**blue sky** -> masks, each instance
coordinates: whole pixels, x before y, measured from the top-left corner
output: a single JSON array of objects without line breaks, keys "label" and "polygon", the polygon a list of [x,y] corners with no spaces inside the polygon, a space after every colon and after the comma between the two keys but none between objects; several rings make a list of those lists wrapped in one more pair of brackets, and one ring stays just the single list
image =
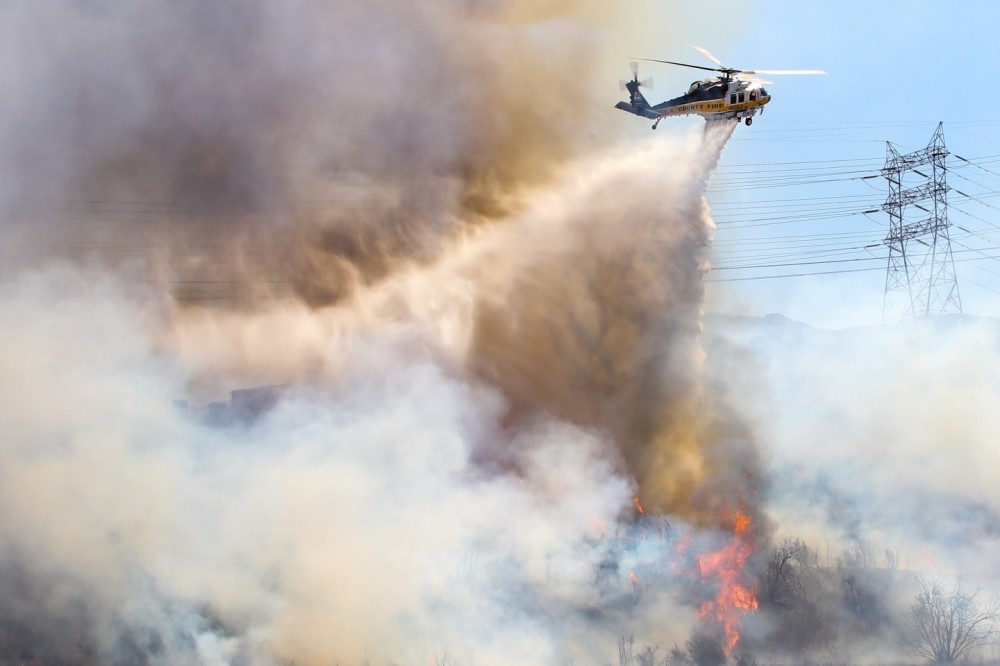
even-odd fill
[{"label": "blue sky", "polygon": [[[650,22],[615,38],[623,60],[636,56],[708,64],[690,45],[706,46],[728,65],[747,68],[822,68],[828,76],[771,77],[773,101],[751,127],[740,126],[726,149],[708,193],[719,228],[712,257],[716,269],[708,279],[753,278],[711,283],[709,291],[711,310],[756,315],[777,312],[814,325],[838,328],[881,321],[887,249],[878,245],[887,232],[888,216],[862,212],[879,208],[886,197],[886,182],[877,175],[885,160],[887,139],[906,152],[924,148],[941,120],[949,151],[972,161],[973,165],[949,157],[949,186],[968,195],[949,194],[951,230],[963,310],[972,315],[1000,316],[1000,259],[1000,228],[1000,101],[992,83],[1000,60],[1000,2],[859,2],[705,2],[692,9],[687,3],[636,1],[629,18],[647,13]],[[699,72],[644,62],[641,76],[653,75],[656,86],[648,95],[652,102],[680,94]],[[766,275],[860,269],[870,270],[821,276],[759,279]],[[675,120],[671,131],[687,131],[701,119]],[[795,265],[751,269],[738,267],[780,263]]]}]

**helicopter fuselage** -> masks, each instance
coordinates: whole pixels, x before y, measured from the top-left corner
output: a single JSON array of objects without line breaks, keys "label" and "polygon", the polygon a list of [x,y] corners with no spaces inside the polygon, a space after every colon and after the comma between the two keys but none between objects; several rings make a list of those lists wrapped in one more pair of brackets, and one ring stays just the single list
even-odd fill
[{"label": "helicopter fuselage", "polygon": [[716,65],[712,67],[661,59],[642,59],[653,62],[719,73],[713,77],[693,82],[686,94],[656,105],[650,105],[639,90],[645,84],[638,79],[638,61],[630,63],[633,76],[631,81],[622,82],[630,94],[630,102],[618,102],[616,108],[654,120],[653,130],[664,117],[684,115],[700,115],[707,120],[744,119],[747,126],[751,125],[753,116],[761,112],[771,98],[761,84],[768,82],[756,77],[759,75],[797,75],[826,74],[822,69],[739,69],[725,66],[720,60],[704,47],[692,47]]},{"label": "helicopter fuselage", "polygon": [[758,114],[771,98],[764,88],[750,85],[749,82],[737,79],[717,77],[693,82],[688,92],[683,95],[655,105],[649,105],[639,90],[638,81],[629,81],[626,86],[630,94],[630,102],[619,102],[615,107],[659,122],[661,118],[684,115],[699,115],[708,120],[733,119],[749,119]]}]

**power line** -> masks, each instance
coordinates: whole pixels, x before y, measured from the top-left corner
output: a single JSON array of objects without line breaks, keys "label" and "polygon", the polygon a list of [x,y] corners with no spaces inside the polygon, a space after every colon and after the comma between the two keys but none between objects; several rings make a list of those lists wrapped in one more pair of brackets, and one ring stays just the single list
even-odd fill
[{"label": "power line", "polygon": [[706,279],[705,282],[725,282],[748,281],[804,277],[865,272],[874,271],[880,271],[885,270],[881,267],[873,267],[871,268],[863,268],[816,272],[808,272],[760,276],[756,276],[729,278]]},{"label": "power line", "polygon": [[[855,273],[875,271],[885,271],[884,267],[872,267],[870,268],[861,268],[827,271],[780,274],[757,276],[752,276],[729,278],[706,278],[705,282],[720,282],[743,281],[763,280],[827,275]],[[956,263],[968,263],[978,261],[987,260],[1000,261],[1000,255],[986,255],[981,257],[964,258],[956,261]]]}]

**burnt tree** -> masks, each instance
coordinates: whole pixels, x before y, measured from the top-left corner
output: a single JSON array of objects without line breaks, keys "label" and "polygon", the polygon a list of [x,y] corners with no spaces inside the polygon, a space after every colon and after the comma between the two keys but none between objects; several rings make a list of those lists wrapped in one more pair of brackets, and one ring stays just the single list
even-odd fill
[{"label": "burnt tree", "polygon": [[939,583],[917,578],[921,590],[911,606],[907,620],[910,637],[910,647],[915,654],[938,664],[949,664],[965,659],[978,649],[993,641],[996,635],[996,624],[1000,607],[995,599],[986,600],[981,597],[981,587],[971,591],[964,590],[960,579],[953,589],[944,588]]}]

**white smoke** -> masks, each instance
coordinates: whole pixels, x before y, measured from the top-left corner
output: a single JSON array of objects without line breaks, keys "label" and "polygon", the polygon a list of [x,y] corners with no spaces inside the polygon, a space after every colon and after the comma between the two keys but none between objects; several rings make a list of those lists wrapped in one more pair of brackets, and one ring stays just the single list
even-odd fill
[{"label": "white smoke", "polygon": [[[0,368],[13,390],[0,409],[8,435],[0,452],[0,551],[11,588],[3,609],[8,644],[59,663],[89,657],[119,663],[296,663],[420,661],[447,657],[459,663],[550,662],[572,657],[585,664],[614,647],[618,632],[634,628],[667,640],[671,624],[691,621],[691,613],[663,595],[637,598],[624,570],[599,584],[601,566],[640,566],[651,554],[623,558],[615,549],[637,485],[624,474],[620,445],[598,426],[581,426],[539,410],[510,427],[508,396],[470,366],[477,302],[497,298],[513,317],[526,317],[525,304],[544,292],[550,265],[561,267],[564,287],[583,303],[610,305],[589,277],[585,262],[627,257],[652,263],[641,274],[657,304],[682,275],[657,274],[657,262],[689,252],[707,235],[698,169],[665,169],[666,164],[698,165],[702,141],[669,137],[585,163],[523,215],[475,236],[431,267],[400,272],[346,305],[315,311],[290,303],[257,313],[194,311],[164,330],[163,313],[142,305],[149,290],[121,285],[113,275],[72,267],[27,273],[3,287]],[[217,429],[171,406],[191,382],[211,375],[215,383],[276,379],[279,372],[297,379],[270,413],[253,424]],[[476,463],[477,456],[499,453],[500,469]]]},{"label": "white smoke", "polygon": [[[776,374],[782,410],[772,422],[776,458],[790,472],[808,465],[815,489],[826,486],[826,500],[809,512],[815,521],[824,514],[843,540],[871,540],[901,550],[903,562],[916,569],[939,568],[944,572],[986,573],[980,561],[985,548],[996,539],[998,507],[994,495],[992,435],[998,425],[996,412],[989,407],[999,398],[993,377],[999,362],[996,327],[989,322],[970,319],[965,322],[942,322],[937,326],[902,326],[827,334],[827,342],[818,344],[804,341],[789,348],[789,359]],[[797,407],[803,399],[817,406],[811,410]],[[814,442],[809,447],[792,446],[793,440]]]},{"label": "white smoke", "polygon": [[[776,527],[775,544],[786,538],[800,538],[815,551],[826,587],[817,586],[809,600],[827,628],[829,639],[824,649],[837,649],[845,658],[868,663],[900,658],[912,645],[900,630],[919,590],[915,576],[953,586],[959,578],[967,591],[982,586],[981,600],[1000,596],[1000,584],[993,564],[1000,539],[1000,511],[996,495],[995,434],[1000,424],[995,408],[1000,394],[995,378],[1000,365],[1000,332],[995,321],[968,316],[841,330],[816,329],[774,315],[759,321],[731,318],[709,320],[709,376],[728,387],[731,404],[747,418],[760,443],[769,482],[767,512]],[[848,583],[859,586],[864,596],[851,611],[844,592]]]}]

